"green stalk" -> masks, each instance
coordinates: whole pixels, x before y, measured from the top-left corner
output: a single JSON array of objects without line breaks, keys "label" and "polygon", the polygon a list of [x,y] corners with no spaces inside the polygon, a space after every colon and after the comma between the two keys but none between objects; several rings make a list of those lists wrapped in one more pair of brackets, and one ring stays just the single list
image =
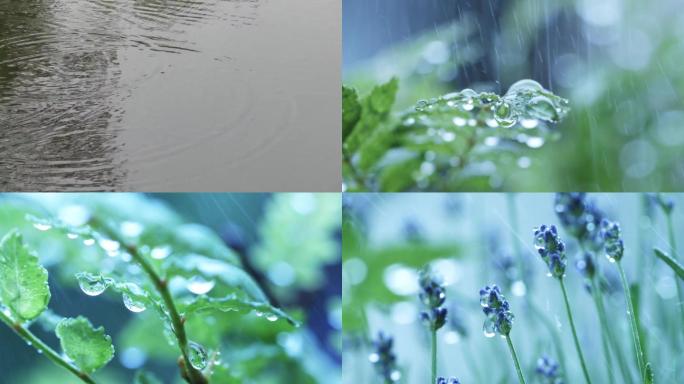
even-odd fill
[{"label": "green stalk", "polygon": [[26,328],[19,323],[14,322],[7,314],[0,310],[0,320],[10,328],[20,337],[35,348],[39,353],[43,354],[57,365],[67,370],[76,376],[85,383],[92,384],[96,383],[89,375],[81,371],[74,365],[65,360],[62,356],[51,348]]},{"label": "green stalk", "polygon": [[627,311],[631,329],[632,337],[636,353],[637,361],[642,380],[644,383],[646,379],[644,355],[641,344],[638,326],[629,287],[625,273],[620,261],[618,260],[616,263],[619,271],[623,286],[627,308]]},{"label": "green stalk", "polygon": [[515,367],[517,372],[518,378],[520,384],[525,384],[525,380],[519,362],[518,358],[513,345],[509,333],[509,335],[505,336],[510,352],[514,361]]},{"label": "green stalk", "polygon": [[437,365],[437,339],[436,334],[437,332],[434,328],[431,332],[431,378],[432,378],[431,382],[432,384],[436,383],[437,373],[436,375]]},{"label": "green stalk", "polygon": [[[677,252],[676,241],[674,231],[674,226],[671,212],[667,213],[666,212],[668,231],[668,236],[671,249],[671,255],[674,260],[678,261],[678,256]],[[684,303],[684,295],[682,291],[681,285],[676,275],[675,276],[675,284],[677,292],[679,303]],[[684,324],[684,305],[679,305],[681,317],[682,317],[682,324]]]},{"label": "green stalk", "polygon": [[[608,326],[607,317],[603,300],[600,295],[594,300],[596,301],[597,309],[601,323],[613,352],[622,372],[623,380],[631,382],[632,378],[632,374],[624,357],[619,343],[618,343],[612,328]],[[598,284],[594,283],[598,289]]]},{"label": "green stalk", "polygon": [[140,254],[135,246],[126,243],[120,238],[116,232],[111,230],[105,225],[98,226],[105,232],[107,236],[121,244],[148,276],[154,286],[160,295],[167,309],[173,325],[173,332],[176,336],[183,360],[183,364],[178,363],[183,372],[183,377],[191,384],[206,384],[207,380],[201,373],[191,365],[188,353],[188,340],[184,326],[184,321],[177,310],[167,284],[156,272],[150,263]]},{"label": "green stalk", "polygon": [[587,383],[591,384],[591,380],[589,376],[585,361],[580,345],[577,335],[567,294],[563,279],[559,277],[558,281],[559,280],[569,321],[571,328],[574,341],[577,353],[580,360],[581,365],[584,376]]},{"label": "green stalk", "polygon": [[536,306],[532,300],[529,300],[529,305],[531,310],[534,315],[535,320],[540,320],[547,329],[554,341],[554,345],[558,359],[561,365],[564,369],[561,370],[565,383],[569,382],[567,375],[567,362],[562,347],[562,342],[557,331],[557,329],[549,318],[538,308]]},{"label": "green stalk", "polygon": [[606,363],[608,373],[608,377],[610,384],[615,382],[613,375],[614,370],[611,357],[608,343],[607,338],[607,325],[602,308],[602,300],[599,293],[595,278],[592,277],[590,280],[591,284],[592,298],[593,297],[600,323],[601,327],[601,334],[602,346]]}]

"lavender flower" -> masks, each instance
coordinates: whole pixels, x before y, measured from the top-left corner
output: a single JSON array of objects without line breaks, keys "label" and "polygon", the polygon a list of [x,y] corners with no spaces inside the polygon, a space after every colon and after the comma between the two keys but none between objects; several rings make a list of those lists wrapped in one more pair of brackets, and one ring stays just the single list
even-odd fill
[{"label": "lavender flower", "polygon": [[558,362],[551,358],[547,356],[543,356],[538,359],[536,368],[536,372],[541,379],[542,382],[546,384],[562,384],[563,382],[561,378],[560,369]]},{"label": "lavender flower", "polygon": [[565,245],[558,235],[557,228],[553,225],[549,226],[543,225],[534,230],[535,246],[544,261],[549,269],[549,274],[559,279],[564,277],[567,264],[567,260],[565,252]]},{"label": "lavender flower", "polygon": [[621,230],[618,223],[609,221],[604,219],[601,224],[601,235],[604,241],[604,251],[609,261],[613,262],[620,261],[624,253],[624,244],[621,235]]},{"label": "lavender flower", "polygon": [[392,383],[396,382],[401,378],[401,374],[397,367],[395,354],[393,352],[393,338],[379,331],[378,338],[373,342],[374,350],[369,356],[369,360],[375,367],[377,372],[383,379],[385,383]]},{"label": "lavender flower", "polygon": [[420,273],[419,282],[421,289],[419,296],[422,303],[426,306],[426,310],[421,313],[421,320],[428,326],[430,330],[435,331],[443,327],[446,322],[447,309],[443,307],[446,297],[444,287],[432,275],[429,269],[425,267]]},{"label": "lavender flower", "polygon": [[442,377],[438,377],[436,381],[436,384],[460,384],[460,382],[457,378],[453,377],[447,379],[447,378]]},{"label": "lavender flower", "polygon": [[555,200],[555,211],[564,229],[574,237],[581,243],[595,250],[601,249],[602,244],[602,240],[600,236],[600,224],[604,215],[596,206],[592,201],[587,198],[585,193],[557,193]]},{"label": "lavender flower", "polygon": [[483,325],[483,331],[486,337],[492,337],[497,333],[503,336],[508,336],[512,328],[514,316],[510,309],[509,304],[496,284],[491,286],[486,286],[480,290],[480,302],[486,319]]}]

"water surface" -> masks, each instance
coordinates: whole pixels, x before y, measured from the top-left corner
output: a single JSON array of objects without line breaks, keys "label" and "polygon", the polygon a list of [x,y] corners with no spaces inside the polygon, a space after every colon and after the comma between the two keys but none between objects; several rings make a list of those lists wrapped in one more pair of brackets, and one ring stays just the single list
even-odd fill
[{"label": "water surface", "polygon": [[340,185],[339,142],[340,4],[334,0],[0,0],[0,190],[25,190],[338,190]]}]

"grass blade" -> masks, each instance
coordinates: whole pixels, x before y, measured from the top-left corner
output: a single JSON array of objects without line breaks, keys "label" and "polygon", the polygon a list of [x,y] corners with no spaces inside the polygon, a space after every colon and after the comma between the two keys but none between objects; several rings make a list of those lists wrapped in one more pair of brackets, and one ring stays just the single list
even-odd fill
[{"label": "grass blade", "polygon": [[672,268],[675,273],[678,277],[684,281],[684,267],[676,260],[658,248],[654,248],[654,252],[656,256],[666,263],[670,268]]}]

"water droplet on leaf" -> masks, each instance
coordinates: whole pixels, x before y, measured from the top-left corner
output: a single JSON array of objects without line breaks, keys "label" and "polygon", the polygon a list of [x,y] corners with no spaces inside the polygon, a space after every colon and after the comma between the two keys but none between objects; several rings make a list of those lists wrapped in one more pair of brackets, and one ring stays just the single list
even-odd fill
[{"label": "water droplet on leaf", "polygon": [[133,283],[126,283],[125,286],[126,290],[122,294],[123,302],[126,308],[131,311],[137,313],[141,312],[146,310],[146,305],[143,299],[145,297],[145,293],[137,284]]},{"label": "water droplet on leaf", "polygon": [[150,252],[150,256],[155,259],[159,260],[163,259],[167,257],[171,254],[171,247],[167,245],[163,246],[158,246],[153,248]]},{"label": "water droplet on leaf", "polygon": [[93,274],[85,272],[81,272],[76,274],[76,276],[80,289],[86,294],[90,296],[97,296],[101,294],[108,288],[112,280],[104,278],[101,274]]},{"label": "water droplet on leaf", "polygon": [[206,294],[214,288],[215,284],[215,280],[207,280],[200,276],[194,276],[188,280],[187,285],[187,289],[191,292],[198,295]]},{"label": "water droplet on leaf", "polygon": [[43,223],[34,223],[33,226],[37,229],[41,231],[46,231],[52,228],[53,227],[49,224]]},{"label": "water droplet on leaf", "polygon": [[188,344],[188,358],[192,367],[199,370],[206,368],[207,364],[207,355],[206,351],[203,346],[190,340]]}]

